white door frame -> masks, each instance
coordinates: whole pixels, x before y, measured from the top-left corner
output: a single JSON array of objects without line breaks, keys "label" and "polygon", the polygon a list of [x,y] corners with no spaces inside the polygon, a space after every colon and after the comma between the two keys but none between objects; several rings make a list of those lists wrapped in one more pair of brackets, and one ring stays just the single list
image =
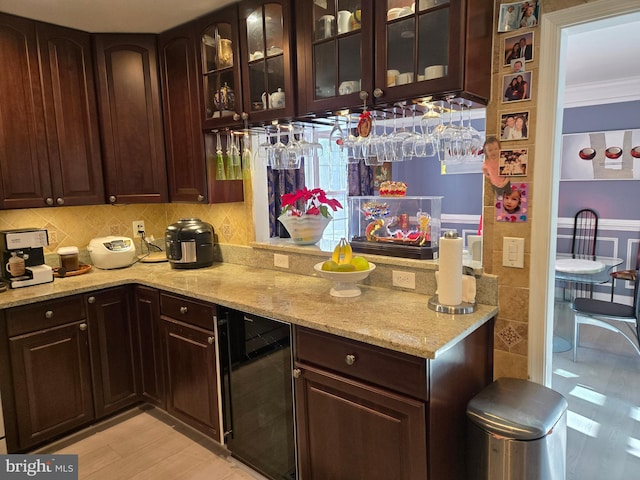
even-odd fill
[{"label": "white door frame", "polygon": [[547,386],[551,385],[552,336],[554,308],[554,266],[555,260],[558,193],[561,163],[560,159],[564,80],[565,76],[563,57],[566,50],[567,35],[589,30],[589,22],[609,19],[615,24],[613,17],[640,11],[638,0],[598,0],[541,16],[540,61],[536,129],[536,143],[533,194],[534,204],[530,216],[532,221],[530,274],[528,371],[530,379]]}]

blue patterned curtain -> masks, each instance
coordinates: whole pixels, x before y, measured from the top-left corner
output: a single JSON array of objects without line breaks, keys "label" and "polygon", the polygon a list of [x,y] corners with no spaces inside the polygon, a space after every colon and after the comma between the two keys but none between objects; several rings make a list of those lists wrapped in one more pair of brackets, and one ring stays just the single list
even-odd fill
[{"label": "blue patterned curtain", "polygon": [[369,196],[374,195],[374,168],[370,166],[365,165],[364,160],[359,160],[359,163],[349,163],[347,168],[348,182],[348,196]]},{"label": "blue patterned curtain", "polygon": [[282,209],[281,202],[281,195],[285,193],[292,193],[305,186],[304,163],[304,158],[299,169],[291,170],[275,170],[267,166],[268,193],[269,205],[269,223],[270,237],[275,237],[288,238],[289,234],[277,219],[280,214]]}]

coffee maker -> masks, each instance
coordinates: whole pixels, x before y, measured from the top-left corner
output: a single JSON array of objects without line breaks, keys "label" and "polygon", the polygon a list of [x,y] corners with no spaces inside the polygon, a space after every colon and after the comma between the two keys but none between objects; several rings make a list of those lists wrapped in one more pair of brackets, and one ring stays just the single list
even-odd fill
[{"label": "coffee maker", "polygon": [[2,259],[2,278],[12,288],[17,288],[45,283],[53,281],[53,271],[51,267],[45,264],[44,253],[44,247],[48,245],[48,234],[46,229],[28,228],[30,229],[0,230],[0,255]]}]

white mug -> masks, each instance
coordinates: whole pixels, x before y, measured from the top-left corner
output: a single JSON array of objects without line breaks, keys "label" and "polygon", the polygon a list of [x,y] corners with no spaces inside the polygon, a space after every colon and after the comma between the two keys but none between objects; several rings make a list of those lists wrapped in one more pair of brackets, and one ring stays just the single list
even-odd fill
[{"label": "white mug", "polygon": [[338,34],[346,33],[350,31],[351,17],[351,12],[346,10],[338,11],[337,16]]},{"label": "white mug", "polygon": [[413,73],[411,72],[403,72],[405,73],[401,73],[397,76],[396,83],[398,85],[402,85],[407,84],[413,82]]}]

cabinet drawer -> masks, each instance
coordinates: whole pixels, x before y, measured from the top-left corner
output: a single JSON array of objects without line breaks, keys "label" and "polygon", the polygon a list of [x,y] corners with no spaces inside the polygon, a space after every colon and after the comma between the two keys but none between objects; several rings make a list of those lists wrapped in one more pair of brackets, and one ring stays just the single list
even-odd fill
[{"label": "cabinet drawer", "polygon": [[161,293],[160,298],[160,304],[161,314],[209,330],[213,330],[214,324],[213,318],[215,314],[216,310],[214,305],[195,301],[181,296]]},{"label": "cabinet drawer", "polygon": [[6,311],[7,329],[9,337],[57,326],[82,320],[86,318],[84,303],[80,295],[69,297],[12,308]]},{"label": "cabinet drawer", "polygon": [[300,362],[315,365],[330,370],[423,400],[427,400],[428,386],[427,360],[341,337],[312,330],[298,327],[296,331],[296,359]]}]

